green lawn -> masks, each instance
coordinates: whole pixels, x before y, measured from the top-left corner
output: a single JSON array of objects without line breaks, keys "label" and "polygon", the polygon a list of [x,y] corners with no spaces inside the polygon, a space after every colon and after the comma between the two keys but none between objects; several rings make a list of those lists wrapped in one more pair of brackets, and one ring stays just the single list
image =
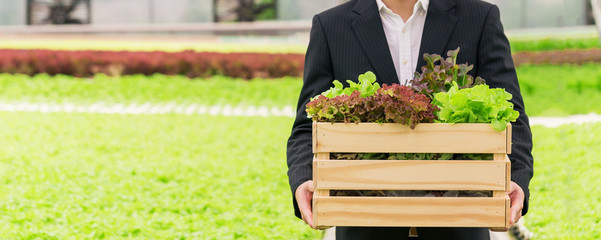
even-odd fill
[{"label": "green lawn", "polygon": [[586,49],[601,48],[601,44],[597,36],[593,35],[593,36],[565,37],[547,37],[525,38],[510,38],[510,42],[511,48],[513,52],[528,51],[546,51],[555,50],[578,49]]},{"label": "green lawn", "polygon": [[576,114],[583,114],[592,112],[601,113],[601,95],[601,64],[588,64],[580,66],[572,65],[554,66],[550,65],[536,66],[524,66],[517,68],[518,75],[528,115],[533,116],[564,116]]},{"label": "green lawn", "polygon": [[601,143],[599,136],[601,132],[601,124],[588,124],[584,125],[573,125],[552,129],[537,127],[533,129],[534,139],[535,175],[531,185],[531,207],[530,212],[527,216],[527,225],[535,234],[536,239],[601,239],[601,187],[599,177],[601,170],[601,151],[599,147]]},{"label": "green lawn", "polygon": [[[115,115],[56,113],[52,114],[0,112],[0,184],[0,239],[175,239],[318,239],[322,234],[309,229],[292,215],[285,163],[285,144],[292,122],[291,118],[280,118],[164,115]],[[100,101],[112,103],[153,102],[279,106],[294,105],[302,82],[299,78],[242,80],[217,77],[209,79],[193,79],[156,75],[152,77],[132,76],[115,79],[101,76],[91,79],[76,79],[71,77],[25,76],[0,75],[0,101],[57,102],[91,103]],[[601,167],[599,162],[601,141],[601,124],[563,126],[555,129],[534,127],[535,177],[532,182],[532,201],[527,224],[539,239],[599,239],[601,226],[601,190],[597,180]],[[528,110],[533,115],[561,115],[599,111],[601,76],[599,65],[580,66],[550,66],[520,67],[518,71]]]},{"label": "green lawn", "polygon": [[290,118],[246,118],[167,115],[163,116],[74,114],[10,113],[0,112],[0,131],[2,138],[0,151],[0,239],[251,239],[318,239],[322,233],[307,228],[293,216],[289,189],[286,176],[285,145],[291,124]]},{"label": "green lawn", "polygon": [[55,76],[41,75],[35,76],[0,74],[0,101],[51,102],[58,103],[63,102],[83,104],[88,104],[100,101],[107,103],[162,103],[171,102],[183,104],[190,103],[209,105],[223,104],[240,105],[291,106],[296,104],[302,81],[298,78],[289,77],[280,79],[256,79],[248,81],[219,76],[207,79],[192,79],[182,76],[169,76],[158,74],[151,76],[136,75],[114,78],[103,75],[97,75],[93,78],[83,79],[62,75]]},{"label": "green lawn", "polygon": [[[0,132],[3,136],[0,158],[0,239],[277,239],[318,239],[322,234],[309,229],[292,216],[285,164],[285,144],[292,118],[245,118],[166,115],[126,115],[14,113],[0,112]],[[597,230],[601,228],[601,189],[597,181],[601,166],[599,162],[601,141],[597,133],[601,132],[601,124],[567,126],[554,129],[534,127],[535,177],[531,184],[531,210],[527,217],[527,225],[539,239],[600,239],[601,235]]]},{"label": "green lawn", "polygon": [[[140,75],[115,78],[99,75],[90,79],[80,79],[68,76],[55,76],[39,75],[34,77],[0,74],[0,101],[44,102],[65,102],[81,104],[91,104],[99,101],[107,103],[160,103],[171,102],[184,104],[191,103],[207,105],[225,104],[238,105],[295,106],[303,81],[299,78],[290,77],[281,79],[255,79],[248,81],[223,77],[215,77],[208,79],[190,79],[179,76],[154,75],[149,77]],[[518,74],[528,116],[564,116],[576,114],[584,114],[592,112],[601,113],[601,90],[601,64],[589,64],[581,66],[524,66],[517,68]]]}]

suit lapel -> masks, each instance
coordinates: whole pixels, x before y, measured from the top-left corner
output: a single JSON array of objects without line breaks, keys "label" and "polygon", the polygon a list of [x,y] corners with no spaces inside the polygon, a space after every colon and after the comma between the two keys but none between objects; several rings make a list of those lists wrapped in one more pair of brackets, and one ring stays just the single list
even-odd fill
[{"label": "suit lapel", "polygon": [[399,83],[386,38],[378,10],[377,5],[375,0],[358,0],[358,1],[352,10],[360,15],[350,24],[360,44],[374,69],[374,70],[379,82],[388,84]]},{"label": "suit lapel", "polygon": [[448,42],[456,24],[457,20],[454,14],[451,13],[451,9],[455,6],[455,2],[452,0],[431,0],[428,9],[427,17],[425,23],[421,44],[417,67],[416,71],[421,72],[421,66],[427,64],[423,58],[423,53],[436,54],[444,56],[446,55],[445,49],[446,50]]}]

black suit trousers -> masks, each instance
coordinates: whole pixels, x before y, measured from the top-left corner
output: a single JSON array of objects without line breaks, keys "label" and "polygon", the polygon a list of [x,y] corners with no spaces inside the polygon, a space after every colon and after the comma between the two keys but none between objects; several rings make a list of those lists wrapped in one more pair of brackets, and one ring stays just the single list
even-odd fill
[{"label": "black suit trousers", "polygon": [[[408,239],[409,229],[408,227],[336,227],[336,240],[404,240]],[[417,228],[419,240],[489,240],[490,238],[489,230],[486,228]]]}]

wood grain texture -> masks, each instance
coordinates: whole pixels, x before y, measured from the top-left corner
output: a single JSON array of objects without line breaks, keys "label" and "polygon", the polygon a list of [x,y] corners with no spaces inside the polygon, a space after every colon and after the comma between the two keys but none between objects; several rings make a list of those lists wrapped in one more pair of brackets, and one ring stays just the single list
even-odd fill
[{"label": "wood grain texture", "polygon": [[506,168],[506,181],[505,179],[506,185],[506,189],[505,189],[508,193],[510,190],[511,172],[511,162],[508,156],[509,155],[505,155],[504,162],[505,160]]},{"label": "wood grain texture", "polygon": [[427,227],[506,227],[506,198],[447,198],[379,197],[317,197],[318,205],[317,216],[320,225],[353,226],[404,226]]},{"label": "wood grain texture", "polygon": [[505,229],[509,229],[511,227],[510,222],[510,216],[511,218],[510,211],[510,200],[509,196],[506,195],[505,198]]},{"label": "wood grain texture", "polygon": [[322,161],[316,160],[314,167],[316,171],[314,177],[316,189],[359,190],[492,190],[499,190],[504,192],[506,188],[506,182],[507,164],[503,161],[499,162],[493,161],[461,161],[457,160],[445,161],[391,160],[329,160]]},{"label": "wood grain texture", "polygon": [[[318,227],[337,226],[401,226],[424,227],[481,227],[504,228],[508,226],[509,218],[509,199],[505,192],[509,190],[511,165],[507,153],[511,151],[511,125],[503,132],[496,131],[488,124],[421,124],[414,130],[399,124],[377,124],[371,123],[351,124],[313,123],[313,150],[315,154],[313,165],[313,175],[315,191],[313,202],[314,219]],[[329,156],[330,152],[373,152],[391,153],[398,152],[421,153],[493,153],[493,161],[456,160],[330,160]],[[433,197],[329,197],[329,190],[470,190],[493,191],[493,197],[445,198]]]},{"label": "wood grain texture", "polygon": [[317,133],[318,129],[318,123],[315,121],[313,121],[312,124],[312,145],[313,153],[317,153],[319,151],[316,151],[317,147],[317,143],[318,135]]},{"label": "wood grain texture", "polygon": [[[330,161],[330,153],[315,153],[314,155],[313,168],[313,176],[315,176],[318,170],[317,166],[317,162],[320,161]],[[314,188],[313,199],[316,199],[320,197],[326,197],[330,195],[330,190],[328,189],[319,189],[316,187],[318,182],[314,180],[313,183]],[[312,208],[313,216],[316,216],[318,207],[318,202],[313,200],[312,203]],[[320,220],[321,219],[314,218],[314,222],[320,229],[324,228],[328,228],[330,226],[318,225]]]},{"label": "wood grain texture", "polygon": [[506,144],[506,152],[507,154],[511,154],[512,150],[512,125],[510,124],[508,124],[507,129],[505,131],[507,135],[506,138],[507,143]]},{"label": "wood grain texture", "polygon": [[[314,168],[314,176],[315,176],[317,175],[320,170],[319,166],[319,162],[334,162],[329,160],[331,154],[327,153],[316,153],[315,156],[314,165],[313,170]],[[318,194],[318,196],[329,196],[329,189],[322,188],[318,188],[317,185],[318,181],[314,181],[314,189]]]},{"label": "wood grain texture", "polygon": [[504,199],[505,197],[505,226],[501,227],[490,227],[491,232],[492,231],[499,232],[506,231],[511,227],[510,222],[510,200],[509,196],[505,196]]},{"label": "wood grain texture", "polygon": [[422,153],[507,153],[507,131],[496,131],[488,124],[452,124],[434,123],[430,124],[424,123],[420,124],[413,130],[406,125],[394,124],[361,123],[357,124],[331,123],[314,123],[314,135],[313,152],[399,152]]}]

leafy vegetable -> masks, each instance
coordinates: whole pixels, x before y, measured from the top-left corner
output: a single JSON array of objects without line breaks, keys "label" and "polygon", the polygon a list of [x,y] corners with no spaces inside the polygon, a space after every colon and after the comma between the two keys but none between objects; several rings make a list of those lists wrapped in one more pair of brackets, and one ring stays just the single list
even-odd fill
[{"label": "leafy vegetable", "polygon": [[455,155],[459,158],[456,159],[473,160],[493,160],[493,154],[457,154]]},{"label": "leafy vegetable", "polygon": [[396,196],[407,197],[492,197],[492,191],[472,191],[442,190],[434,190],[436,191],[428,190],[330,190],[330,196],[353,196],[386,197]]},{"label": "leafy vegetable", "polygon": [[325,122],[356,122],[398,123],[409,125],[413,128],[420,122],[432,122],[435,118],[434,112],[436,108],[427,96],[415,93],[410,87],[394,84],[390,86],[385,85],[377,90],[377,92],[371,96],[363,97],[360,91],[355,91],[349,95],[344,94],[330,98],[325,95],[320,95],[307,104],[306,110],[308,114],[314,121]]},{"label": "leafy vegetable", "polygon": [[343,89],[343,85],[340,81],[336,80],[333,81],[334,86],[320,95],[331,98],[343,95],[351,95],[354,91],[359,91],[361,97],[366,97],[374,95],[380,86],[376,81],[376,76],[373,72],[369,71],[358,76],[359,83],[356,83],[350,80],[347,80],[347,83],[349,83],[349,87]]},{"label": "leafy vegetable", "polygon": [[454,157],[452,153],[391,153],[389,156],[388,160],[450,160]]},{"label": "leafy vegetable", "polygon": [[[433,54],[424,54],[424,58],[428,64],[422,67],[422,74],[415,72],[415,78],[410,81],[412,87],[416,92],[428,95],[432,100],[434,95],[439,92],[446,92],[451,88],[453,83],[457,83],[460,88],[466,88],[475,85],[485,84],[484,79],[478,77],[474,80],[473,76],[466,74],[473,69],[473,65],[461,64],[457,66],[456,61],[460,48],[456,48],[458,49],[447,52],[448,59],[442,59],[441,55]],[[440,61],[439,65],[435,64]]]},{"label": "leafy vegetable", "polygon": [[441,109],[436,114],[440,122],[449,123],[491,123],[494,129],[500,131],[504,130],[507,124],[516,120],[519,115],[519,113],[513,109],[513,104],[509,101],[513,96],[503,89],[490,89],[488,85],[479,85],[472,88],[459,89],[458,84],[454,83],[447,93],[441,92],[436,94],[433,103]]},{"label": "leafy vegetable", "polygon": [[454,154],[450,153],[331,153],[330,158],[334,160],[449,160],[453,159]]},{"label": "leafy vegetable", "polygon": [[335,160],[493,160],[493,154],[464,154],[442,153],[330,153],[330,159]]}]

